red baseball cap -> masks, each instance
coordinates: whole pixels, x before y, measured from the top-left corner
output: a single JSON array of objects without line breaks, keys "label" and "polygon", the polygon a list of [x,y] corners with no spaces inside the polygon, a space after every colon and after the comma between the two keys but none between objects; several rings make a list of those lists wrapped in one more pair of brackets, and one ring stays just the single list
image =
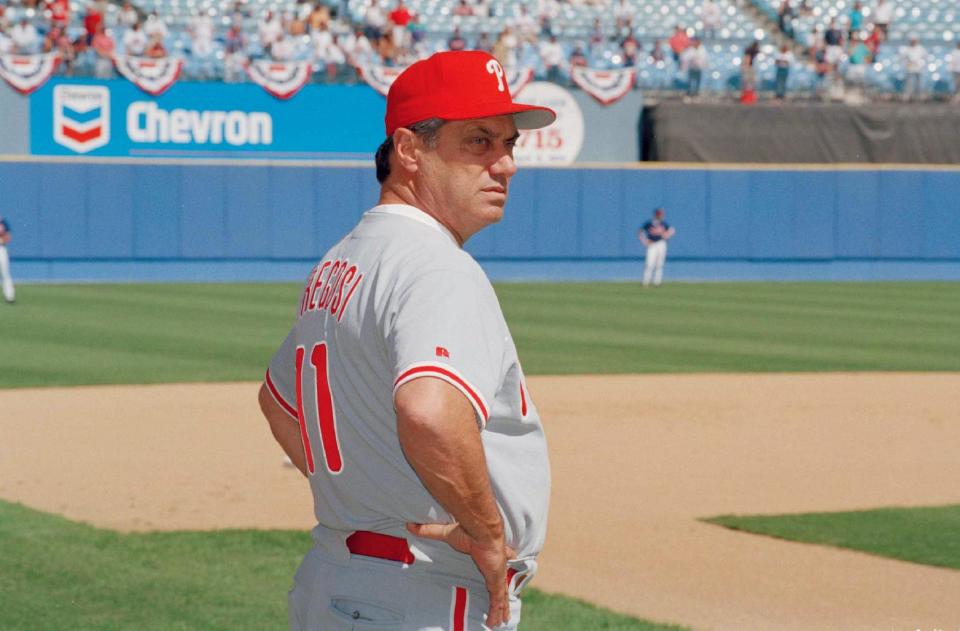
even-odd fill
[{"label": "red baseball cap", "polygon": [[512,114],[518,129],[537,129],[551,124],[557,117],[552,109],[513,102],[503,67],[494,57],[484,51],[451,51],[436,53],[430,57],[412,64],[398,76],[389,89],[385,122],[387,136],[391,136],[396,129],[432,118],[452,121],[491,117]]}]

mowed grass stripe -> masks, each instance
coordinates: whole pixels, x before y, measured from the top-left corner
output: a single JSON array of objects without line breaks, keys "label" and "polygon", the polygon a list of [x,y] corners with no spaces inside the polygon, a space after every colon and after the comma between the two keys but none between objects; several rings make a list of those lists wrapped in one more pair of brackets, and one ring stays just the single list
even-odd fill
[{"label": "mowed grass stripe", "polygon": [[886,508],[863,511],[764,516],[743,516],[729,515],[710,518],[703,521],[736,530],[794,541],[856,550],[876,555],[922,564],[960,570],[960,504],[935,507],[903,508]]},{"label": "mowed grass stripe", "polygon": [[[646,291],[634,283],[497,284],[498,293],[527,374],[804,371],[960,371],[960,283],[734,283],[674,284]],[[258,284],[25,285],[19,288],[17,306],[0,308],[0,387],[88,384],[258,380],[293,321],[302,288],[299,284]]]},{"label": "mowed grass stripe", "polygon": [[[0,559],[4,559],[0,580],[0,627],[6,631],[35,631],[71,629],[77,631],[155,631],[211,629],[262,631],[287,629],[286,596],[296,567],[312,543],[307,532],[228,530],[224,531],[118,534],[0,501]],[[524,598],[523,631],[554,631],[558,629],[616,629],[626,631],[666,631],[678,628],[647,623],[575,600],[528,590]]]}]

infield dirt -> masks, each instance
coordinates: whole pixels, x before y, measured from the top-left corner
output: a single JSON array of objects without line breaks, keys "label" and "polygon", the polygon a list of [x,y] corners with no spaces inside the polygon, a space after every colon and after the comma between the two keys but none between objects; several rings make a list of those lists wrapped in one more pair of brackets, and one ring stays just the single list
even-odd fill
[{"label": "infield dirt", "polygon": [[[643,617],[705,629],[960,629],[960,572],[889,560],[858,553],[743,534],[699,522],[698,518],[730,513],[764,514],[958,503],[960,426],[960,374],[816,374],[542,377],[528,379],[547,431],[554,477],[550,532],[535,585]],[[0,497],[104,527],[126,530],[241,528],[310,528],[313,519],[308,490],[298,472],[286,466],[256,408],[257,383],[0,390]]]}]

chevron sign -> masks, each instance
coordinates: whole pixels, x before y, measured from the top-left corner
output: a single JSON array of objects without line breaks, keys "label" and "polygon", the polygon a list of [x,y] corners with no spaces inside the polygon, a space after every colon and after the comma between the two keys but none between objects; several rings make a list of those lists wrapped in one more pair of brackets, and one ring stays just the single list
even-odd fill
[{"label": "chevron sign", "polygon": [[78,153],[85,153],[106,145],[110,139],[110,93],[108,87],[104,86],[59,85],[54,88],[54,106],[53,110],[54,122],[54,141]]}]

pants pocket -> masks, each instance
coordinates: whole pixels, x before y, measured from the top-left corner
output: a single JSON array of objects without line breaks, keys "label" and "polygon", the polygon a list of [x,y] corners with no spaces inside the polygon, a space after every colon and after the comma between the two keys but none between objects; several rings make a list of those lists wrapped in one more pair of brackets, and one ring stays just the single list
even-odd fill
[{"label": "pants pocket", "polygon": [[386,631],[390,629],[399,629],[404,621],[404,614],[383,605],[347,597],[335,597],[331,599],[329,609],[331,614],[337,619],[344,622],[352,623],[352,627],[348,627],[355,631]]}]

